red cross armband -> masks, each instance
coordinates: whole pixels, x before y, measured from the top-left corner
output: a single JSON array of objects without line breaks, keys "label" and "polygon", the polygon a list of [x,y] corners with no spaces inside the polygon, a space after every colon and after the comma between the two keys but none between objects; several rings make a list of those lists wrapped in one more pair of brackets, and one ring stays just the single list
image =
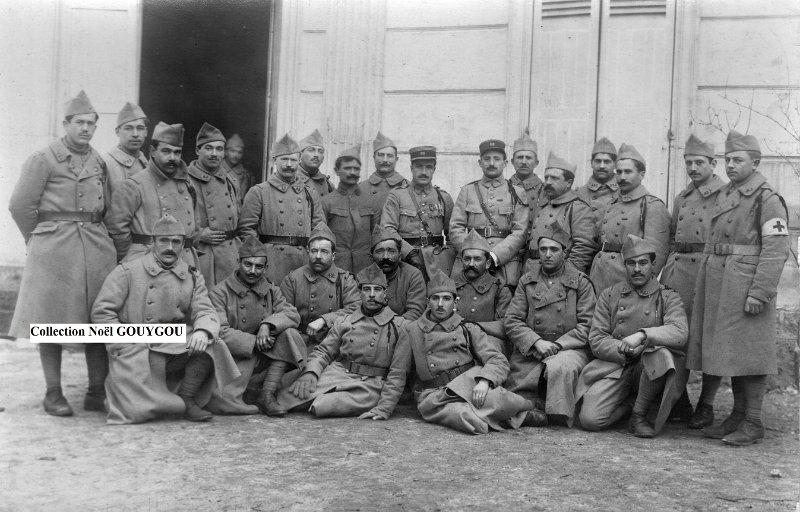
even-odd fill
[{"label": "red cross armband", "polygon": [[762,227],[762,236],[788,236],[788,225],[786,220],[781,218],[774,218],[765,222]]}]

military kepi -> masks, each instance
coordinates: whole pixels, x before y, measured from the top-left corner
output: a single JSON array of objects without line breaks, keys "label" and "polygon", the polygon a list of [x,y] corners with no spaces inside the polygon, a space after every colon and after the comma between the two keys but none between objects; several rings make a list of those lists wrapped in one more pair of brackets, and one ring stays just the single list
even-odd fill
[{"label": "military kepi", "polygon": [[260,257],[268,257],[266,246],[259,241],[258,237],[254,236],[251,236],[247,238],[239,249],[239,258]]},{"label": "military kepi", "polygon": [[371,249],[375,247],[378,244],[386,240],[394,240],[400,244],[402,243],[402,238],[398,235],[396,231],[389,231],[379,224],[375,226],[375,227],[372,233],[371,242]]},{"label": "military kepi", "polygon": [[142,108],[130,102],[126,102],[122,109],[118,114],[116,127],[120,127],[124,124],[140,119],[148,120]]},{"label": "military kepi", "polygon": [[409,149],[410,162],[413,162],[417,160],[436,160],[436,148],[432,146],[420,146]]},{"label": "military kepi", "polygon": [[281,139],[273,143],[272,148],[272,156],[277,157],[285,155],[299,153],[300,151],[299,145],[286,133]]},{"label": "military kepi", "polygon": [[432,272],[430,280],[427,285],[427,296],[429,297],[437,293],[441,293],[445,292],[450,293],[454,296],[457,296],[456,286],[454,280],[452,279],[439,269],[436,269]]},{"label": "military kepi", "polygon": [[206,122],[205,121],[196,137],[196,146],[198,148],[207,143],[214,142],[221,142],[225,143],[226,139],[221,131],[215,127]]},{"label": "military kepi", "polygon": [[713,145],[705,142],[700,139],[693,134],[687,139],[684,152],[685,155],[703,156],[714,159],[715,155],[715,151]]},{"label": "military kepi", "polygon": [[182,236],[186,236],[185,229],[181,221],[170,214],[165,214],[157,220],[153,225],[152,234],[154,237],[159,236],[173,236],[177,235]]},{"label": "military kepi", "polygon": [[377,265],[373,263],[359,272],[356,277],[357,282],[359,287],[363,285],[376,285],[381,286],[386,289],[388,285],[385,275]]},{"label": "military kepi", "polygon": [[471,229],[468,234],[463,240],[460,254],[463,255],[464,251],[471,249],[474,249],[484,251],[488,256],[491,251],[491,248],[485,238],[478,233],[475,229]]},{"label": "military kepi", "polygon": [[577,169],[577,165],[569,163],[564,159],[556,155],[554,152],[550,151],[548,155],[547,163],[545,169],[550,168],[559,169],[563,170],[568,171],[574,174]]},{"label": "military kepi", "polygon": [[177,124],[169,125],[163,122],[159,122],[153,132],[152,141],[163,142],[178,147],[182,147],[183,145],[184,129],[182,124]]},{"label": "military kepi", "polygon": [[482,157],[486,152],[491,151],[499,151],[503,153],[504,157],[506,156],[505,145],[503,141],[496,139],[492,139],[481,142],[479,146],[479,153]]},{"label": "military kepi", "polygon": [[624,261],[626,260],[647,254],[651,254],[655,255],[657,251],[653,244],[647,240],[631,234],[628,234],[623,246],[622,253]]},{"label": "military kepi", "polygon": [[738,151],[752,151],[756,152],[760,155],[761,153],[760,146],[757,139],[751,135],[743,135],[733,130],[731,130],[728,135],[725,144],[725,154]]},{"label": "military kepi", "polygon": [[373,142],[373,153],[379,150],[388,147],[393,147],[396,151],[397,147],[396,144],[390,139],[384,135],[379,131],[376,136]]},{"label": "military kepi", "polygon": [[543,238],[549,239],[558,242],[565,250],[571,246],[571,236],[563,227],[557,219],[551,223],[544,226],[540,233],[537,243]]},{"label": "military kepi", "polygon": [[512,155],[520,151],[524,150],[531,151],[538,155],[538,146],[536,141],[532,140],[529,135],[529,131],[527,128],[515,142],[514,140]]},{"label": "military kepi", "polygon": [[617,156],[617,150],[614,144],[606,137],[602,137],[596,141],[592,149],[591,154],[593,158],[595,154],[602,153]]},{"label": "military kepi", "polygon": [[76,97],[67,102],[65,106],[65,118],[76,115],[85,114],[97,114],[96,111],[85,92],[81,90]]},{"label": "military kepi", "polygon": [[634,146],[622,143],[619,150],[618,160],[629,159],[637,161],[643,164],[646,164],[645,160]]},{"label": "military kepi", "polygon": [[324,148],[324,141],[322,135],[316,128],[311,134],[304,138],[300,140],[298,144],[301,152],[302,151],[309,147],[315,146]]}]

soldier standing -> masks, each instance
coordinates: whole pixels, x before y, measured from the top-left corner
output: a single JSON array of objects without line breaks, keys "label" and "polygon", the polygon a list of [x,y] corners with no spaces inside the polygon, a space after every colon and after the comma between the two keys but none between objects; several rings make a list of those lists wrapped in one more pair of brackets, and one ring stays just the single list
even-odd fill
[{"label": "soldier standing", "polygon": [[108,167],[110,188],[112,193],[119,187],[124,180],[146,168],[148,164],[148,160],[141,150],[147,135],[147,118],[140,106],[127,102],[118,115],[115,131],[119,139],[119,144],[103,157]]},{"label": "soldier standing", "polygon": [[613,197],[619,189],[615,172],[615,164],[617,160],[617,149],[609,139],[602,137],[593,145],[591,159],[592,174],[587,183],[577,189],[578,196],[590,206],[598,219],[602,218],[604,208],[612,201]]},{"label": "soldier standing", "polygon": [[368,179],[358,184],[361,191],[371,198],[380,209],[383,205],[390,190],[398,187],[403,184],[407,185],[407,181],[395,170],[398,159],[397,148],[396,144],[390,139],[386,137],[379,131],[373,143],[373,157],[376,170],[370,175]]},{"label": "soldier standing", "polygon": [[[105,278],[114,267],[116,261],[114,247],[103,221],[103,213],[110,205],[108,174],[104,161],[90,145],[96,126],[98,115],[85,93],[81,92],[67,104],[62,125],[66,134],[27,159],[11,197],[9,210],[26,243],[27,254],[18,297],[9,332],[12,337],[30,338],[30,323],[88,323],[92,304]],[[56,416],[72,416],[73,410],[63,395],[61,384],[62,345],[57,344],[39,344],[39,351],[47,391],[43,403],[46,413]],[[84,410],[105,411],[105,395],[104,382],[109,368],[103,344],[85,344],[89,386],[84,401]]]},{"label": "soldier standing", "polygon": [[272,152],[277,171],[265,182],[252,187],[245,198],[239,220],[239,234],[244,237],[256,235],[266,246],[269,254],[267,275],[270,282],[278,283],[293,270],[302,267],[307,259],[306,249],[311,231],[320,223],[325,222],[319,195],[307,182],[297,176],[299,145],[286,134],[282,139],[273,144]]},{"label": "soldier standing", "polygon": [[726,172],[730,182],[718,192],[711,216],[710,233],[698,275],[687,361],[687,368],[704,371],[704,403],[712,403],[722,375],[731,377],[734,400],[733,412],[722,423],[704,430],[705,436],[722,439],[725,444],[741,446],[761,442],[764,436],[761,408],[765,391],[766,375],[777,373],[776,334],[776,299],[778,283],[789,249],[786,206],[782,198],[758,171],[761,156],[760,147],[755,137],[730,131],[725,144]]},{"label": "soldier standing", "polygon": [[324,160],[325,156],[324,141],[319,131],[315,129],[313,133],[299,141],[300,155],[300,162],[298,170],[299,175],[307,179],[309,183],[317,192],[320,197],[324,197],[333,191],[334,187],[331,182],[328,176],[322,172],[320,168]]},{"label": "soldier standing", "polygon": [[227,140],[225,144],[225,157],[221,164],[224,170],[234,178],[237,185],[237,196],[241,205],[247,192],[254,182],[252,174],[241,163],[244,155],[245,145],[241,137],[237,134],[233,134]]},{"label": "soldier standing", "polygon": [[224,280],[236,269],[238,260],[237,253],[241,243],[237,236],[237,226],[239,214],[239,203],[235,178],[224,170],[221,165],[224,158],[226,140],[222,132],[208,123],[204,123],[197,135],[196,142],[197,159],[189,164],[188,169],[189,181],[196,192],[195,213],[196,227],[198,231],[196,237],[196,247],[198,251],[199,267],[210,289]]}]

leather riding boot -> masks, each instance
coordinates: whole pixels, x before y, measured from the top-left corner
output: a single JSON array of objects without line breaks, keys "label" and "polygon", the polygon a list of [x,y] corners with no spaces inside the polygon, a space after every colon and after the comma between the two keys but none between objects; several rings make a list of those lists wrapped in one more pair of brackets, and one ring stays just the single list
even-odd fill
[{"label": "leather riding boot", "polygon": [[44,409],[49,415],[64,417],[74,415],[73,410],[63,395],[61,386],[56,386],[54,387],[48,387],[46,391],[46,395],[43,402]]},{"label": "leather riding boot", "polygon": [[190,421],[200,422],[209,420],[213,418],[213,414],[201,408],[195,401],[196,394],[200,388],[213,371],[213,362],[208,354],[203,353],[190,357],[186,364],[184,377],[179,390],[177,394],[183,399],[186,407],[184,418]]},{"label": "leather riding boot", "polygon": [[259,407],[264,414],[273,417],[284,417],[288,412],[286,408],[279,405],[275,395],[281,380],[288,366],[288,362],[275,360],[271,362],[266,374],[259,401]]}]

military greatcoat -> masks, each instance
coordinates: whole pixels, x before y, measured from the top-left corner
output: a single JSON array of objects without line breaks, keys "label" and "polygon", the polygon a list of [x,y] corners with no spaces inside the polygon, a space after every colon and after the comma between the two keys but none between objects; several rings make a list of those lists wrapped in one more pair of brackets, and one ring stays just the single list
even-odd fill
[{"label": "military greatcoat", "polygon": [[567,253],[567,261],[582,272],[587,271],[597,250],[597,245],[595,237],[596,229],[596,220],[590,207],[578,197],[575,191],[569,190],[562,195],[553,199],[544,198],[531,224],[530,234],[528,238],[528,251],[525,272],[538,272],[540,265],[538,253],[538,240],[547,227],[556,221],[572,236],[572,244]]},{"label": "military greatcoat", "polygon": [[248,170],[240,163],[234,166],[230,165],[227,160],[223,160],[221,165],[224,170],[235,179],[234,183],[236,184],[237,197],[240,205],[241,206],[245,196],[254,183],[254,180],[249,170]]},{"label": "military greatcoat", "polygon": [[[34,154],[25,162],[18,182],[11,196],[9,210],[26,243],[27,254],[18,297],[9,333],[16,337],[29,338],[31,323],[88,323],[92,304],[105,278],[115,266],[116,258],[114,247],[105,225],[101,222],[104,210],[110,205],[106,167],[98,153],[91,149],[83,163],[80,155],[70,151],[60,138]],[[39,216],[52,213],[60,214],[79,212],[83,215],[95,213],[95,222],[81,222],[65,220],[45,220]]]},{"label": "military greatcoat", "polygon": [[[186,165],[181,161],[180,168],[170,178],[160,170],[154,161],[150,160],[147,168],[124,181],[118,192],[115,191],[113,203],[106,221],[117,250],[117,256],[120,261],[130,261],[141,256],[150,249],[151,230],[157,220],[166,214],[170,214],[181,222],[189,239],[193,239],[196,232],[194,213],[194,190],[188,178]],[[181,256],[190,266],[197,266],[197,255],[194,247],[185,247]],[[145,236],[148,240],[147,244],[131,240],[133,235]]]},{"label": "military greatcoat", "polygon": [[[293,270],[301,267],[307,262],[308,256],[307,248],[308,238],[316,225],[325,221],[320,198],[316,191],[301,178],[296,178],[292,184],[282,181],[277,175],[273,175],[265,182],[252,187],[245,198],[239,218],[239,233],[243,240],[252,235],[260,237],[267,248],[268,256],[267,276],[272,283],[278,283]],[[280,242],[267,241],[270,236],[284,237],[284,241]],[[293,240],[298,237],[302,240]]]},{"label": "military greatcoat", "polygon": [[[547,379],[547,391],[545,403],[545,413],[566,416],[568,425],[572,423],[575,407],[575,390],[581,370],[591,359],[588,338],[596,300],[594,288],[587,276],[570,265],[565,264],[557,271],[549,275],[542,270],[524,274],[504,318],[507,335],[515,346],[510,359],[511,370],[506,386],[510,390],[532,399],[539,395],[541,378]],[[542,339],[558,344],[560,348],[556,354],[542,360],[534,347],[535,343]]]},{"label": "military greatcoat", "polygon": [[357,187],[349,191],[340,186],[322,199],[322,206],[327,224],[336,238],[336,265],[340,268],[355,274],[370,265],[373,261],[370,251],[371,245],[371,234],[380,219],[381,214],[379,205],[369,196],[365,194]]},{"label": "military greatcoat", "polygon": [[267,323],[270,327],[270,337],[275,339],[274,345],[262,355],[267,358],[286,362],[295,367],[304,365],[306,356],[305,344],[300,336],[287,334],[299,324],[300,316],[295,307],[285,299],[279,288],[271,283],[264,277],[253,286],[246,285],[234,273],[210,291],[210,298],[220,321],[220,337],[234,358],[241,375],[223,388],[215,388],[206,409],[217,414],[255,414],[259,412],[257,406],[245,404],[242,399],[262,352],[256,349],[256,335],[261,325]]},{"label": "military greatcoat", "polygon": [[648,193],[644,186],[640,185],[632,191],[626,194],[621,193],[615,196],[605,210],[598,226],[600,250],[594,258],[589,276],[599,293],[617,283],[625,282],[627,278],[623,259],[621,253],[622,245],[629,233],[648,240],[656,249],[656,258],[652,275],[659,274],[667,258],[669,243],[669,229],[670,217],[665,205],[660,199]]},{"label": "military greatcoat", "polygon": [[104,157],[108,170],[108,174],[109,186],[112,193],[120,187],[123,181],[148,167],[148,160],[141,151],[138,156],[132,156],[117,146],[110,150]]},{"label": "military greatcoat", "polygon": [[378,206],[380,215],[380,210],[385,202],[390,190],[397,188],[402,185],[408,185],[408,181],[395,170],[387,176],[382,176],[376,172],[371,173],[368,179],[359,183],[360,190]]},{"label": "military greatcoat", "polygon": [[687,317],[691,319],[691,311],[693,306],[697,274],[703,257],[704,247],[710,233],[711,217],[717,194],[726,184],[717,176],[713,174],[710,179],[699,187],[692,184],[675,197],[670,230],[670,251],[662,273],[660,281],[668,287],[678,292],[686,309]]},{"label": "military greatcoat", "polygon": [[601,183],[591,176],[587,182],[576,190],[579,197],[590,206],[598,221],[602,220],[603,211],[611,202],[619,189],[616,176],[615,175],[605,183]]},{"label": "military greatcoat", "polygon": [[[479,180],[468,184],[461,188],[453,210],[449,232],[450,238],[457,251],[460,252],[463,241],[471,229],[475,229],[486,239],[497,259],[498,266],[503,267],[502,273],[505,282],[511,286],[516,286],[521,268],[520,251],[525,245],[529,219],[529,208],[524,190],[512,185],[501,177],[490,179],[485,176]],[[456,261],[451,275],[456,276],[463,270],[460,261]],[[485,215],[481,202],[482,200],[496,226]]]},{"label": "military greatcoat", "polygon": [[530,211],[529,216],[529,220],[532,220],[535,216],[540,204],[546,200],[544,193],[543,181],[535,174],[533,174],[524,180],[521,180],[515,173],[508,181],[513,185],[524,190],[527,197],[528,206]]},{"label": "military greatcoat", "polygon": [[[718,192],[711,216],[711,229],[705,254],[698,273],[697,287],[692,317],[692,329],[686,366],[712,375],[727,376],[777,374],[776,337],[776,298],[779,279],[789,252],[789,240],[787,234],[787,213],[783,200],[760,173],[756,172],[747,181],[737,186],[729,183]],[[765,302],[764,311],[757,315],[744,313],[744,306],[748,296]]]},{"label": "military greatcoat", "polygon": [[[202,274],[179,259],[172,269],[162,269],[151,252],[135,260],[123,263],[115,268],[106,279],[92,309],[92,322],[100,324],[154,324],[165,323],[186,324],[187,341],[194,330],[205,330],[211,342],[206,351],[214,361],[214,378],[205,383],[195,400],[201,407],[208,402],[214,384],[221,389],[239,377],[240,373],[226,345],[218,340],[220,322],[209,298]],[[111,424],[139,423],[164,415],[185,413],[185,402],[175,392],[180,386],[180,376],[168,371],[168,364],[177,357],[187,358],[186,344],[152,344],[116,343],[106,345],[109,356],[109,373],[106,383],[108,411],[107,422]]]},{"label": "military greatcoat", "polygon": [[237,197],[237,185],[234,178],[220,167],[213,173],[206,170],[195,161],[188,166],[189,179],[196,192],[195,217],[198,237],[205,232],[212,230],[225,232],[226,240],[216,245],[203,243],[197,240],[195,245],[198,251],[199,267],[209,288],[226,279],[238,267],[238,252],[241,242],[237,236],[237,228],[239,213],[239,201]]},{"label": "military greatcoat", "polygon": [[399,330],[406,321],[397,315],[390,308],[386,307],[374,316],[365,316],[360,308],[341,319],[332,328],[322,343],[315,348],[304,371],[315,375],[319,378],[316,390],[308,400],[300,400],[288,391],[289,383],[286,379],[277,396],[280,405],[289,409],[309,404],[311,412],[319,417],[344,416],[356,416],[374,409],[389,418],[404,387],[406,367],[398,360],[395,350],[398,343]]},{"label": "military greatcoat", "polygon": [[301,176],[306,179],[308,184],[315,189],[321,198],[333,192],[334,187],[330,180],[330,178],[320,170],[312,177],[301,164],[298,167],[298,176]]},{"label": "military greatcoat", "polygon": [[387,275],[388,287],[386,291],[386,297],[390,308],[404,318],[408,320],[414,320],[420,316],[425,309],[427,300],[425,283],[421,271],[406,263],[400,262],[398,267],[392,275]]},{"label": "military greatcoat", "polygon": [[[424,420],[446,426],[471,434],[485,434],[491,430],[504,430],[508,428],[518,428],[533,405],[530,401],[501,387],[507,376],[509,368],[507,359],[487,338],[486,334],[476,324],[464,322],[463,318],[456,313],[440,323],[432,320],[428,310],[416,321],[407,323],[403,328],[397,353],[408,369],[415,368],[416,378],[414,393],[418,409]],[[482,407],[477,407],[472,400],[472,392],[479,378],[488,380],[491,388]]]},{"label": "military greatcoat", "polygon": [[[598,430],[610,426],[615,411],[625,403],[627,397],[638,392],[639,373],[644,372],[650,381],[667,375],[655,423],[656,432],[660,431],[685,386],[677,381],[676,370],[682,368],[688,334],[687,320],[683,305],[677,293],[664,287],[654,279],[637,291],[626,281],[608,288],[599,294],[589,334],[589,342],[595,359],[585,366],[581,374],[575,397],[577,401],[583,399],[580,414],[581,425],[591,430]],[[630,361],[616,350],[618,341],[640,330],[645,332],[648,345],[639,358]]]},{"label": "military greatcoat", "polygon": [[507,337],[503,324],[503,319],[512,297],[511,291],[503,282],[501,278],[491,275],[488,271],[473,281],[469,281],[462,273],[454,279],[459,300],[456,310],[464,320],[479,324],[487,334],[491,342],[507,357],[510,353],[511,346],[507,342]]}]

